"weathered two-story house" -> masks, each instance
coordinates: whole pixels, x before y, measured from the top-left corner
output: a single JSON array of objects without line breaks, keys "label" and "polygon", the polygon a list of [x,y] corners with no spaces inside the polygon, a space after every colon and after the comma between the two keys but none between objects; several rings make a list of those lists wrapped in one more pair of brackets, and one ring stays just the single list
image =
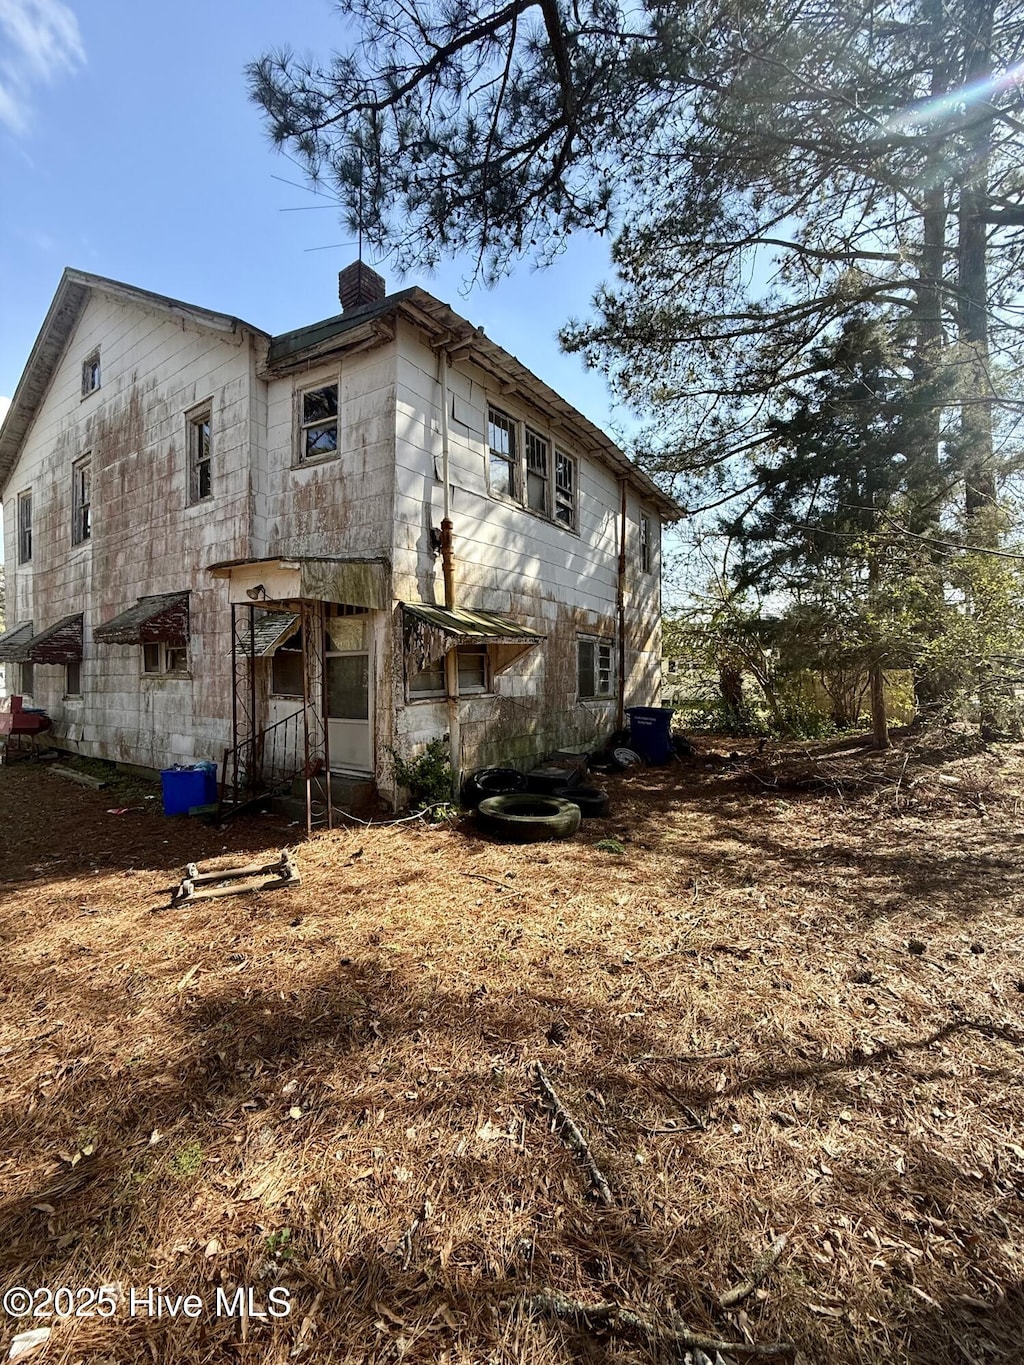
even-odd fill
[{"label": "weathered two-story house", "polygon": [[509,354],[428,292],[414,287],[387,296],[380,276],[359,262],[340,273],[341,314],[277,337],[239,320],[85,273],[66,270],[0,431],[0,475],[6,551],[7,628],[0,641],[9,687],[52,716],[54,741],[70,751],[156,768],[214,758],[241,787],[327,770],[370,779],[391,793],[391,756],[447,735],[457,769],[504,761],[526,766],[558,747],[591,745],[622,723],[624,706],[656,702],[660,683],[660,527],[679,510],[604,434]]}]

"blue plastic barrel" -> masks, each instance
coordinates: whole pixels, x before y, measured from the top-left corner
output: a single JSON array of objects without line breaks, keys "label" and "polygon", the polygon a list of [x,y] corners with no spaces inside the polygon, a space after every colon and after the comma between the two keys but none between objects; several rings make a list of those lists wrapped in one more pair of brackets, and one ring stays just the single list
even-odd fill
[{"label": "blue plastic barrel", "polygon": [[217,765],[212,762],[204,762],[189,766],[180,766],[160,771],[164,814],[168,816],[187,814],[191,808],[214,804],[217,799]]},{"label": "blue plastic barrel", "polygon": [[630,741],[632,748],[650,764],[662,764],[668,761],[672,753],[671,720],[674,713],[673,708],[655,707],[631,707],[626,709],[629,717]]}]

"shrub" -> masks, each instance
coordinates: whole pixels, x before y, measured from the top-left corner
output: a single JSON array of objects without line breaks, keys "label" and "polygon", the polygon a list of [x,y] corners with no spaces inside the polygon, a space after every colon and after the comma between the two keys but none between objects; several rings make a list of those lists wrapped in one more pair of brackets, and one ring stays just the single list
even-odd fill
[{"label": "shrub", "polygon": [[395,778],[399,785],[408,790],[410,808],[420,810],[452,801],[454,775],[451,766],[447,740],[440,738],[429,741],[421,752],[408,761],[395,751],[391,752]]}]

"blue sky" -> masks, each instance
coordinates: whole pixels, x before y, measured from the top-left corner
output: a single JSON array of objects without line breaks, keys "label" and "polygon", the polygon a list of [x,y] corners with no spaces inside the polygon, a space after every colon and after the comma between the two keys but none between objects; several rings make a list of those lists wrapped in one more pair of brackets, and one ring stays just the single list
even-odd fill
[{"label": "blue sky", "polygon": [[[354,257],[332,208],[314,209],[315,197],[274,177],[301,182],[301,172],[269,145],[257,108],[246,99],[243,65],[266,50],[283,46],[320,55],[343,45],[345,33],[328,0],[175,0],[167,5],[115,0],[0,0],[0,174],[5,208],[0,217],[0,395],[11,396],[65,264],[238,316],[275,333],[337,313],[337,272]],[[550,269],[537,273],[526,263],[494,290],[463,294],[463,270],[456,261],[432,276],[399,278],[384,265],[390,289],[418,282],[453,305],[605,428],[614,422],[603,380],[557,350],[556,330],[569,316],[586,314],[593,289],[607,271],[604,244],[580,241]]]}]

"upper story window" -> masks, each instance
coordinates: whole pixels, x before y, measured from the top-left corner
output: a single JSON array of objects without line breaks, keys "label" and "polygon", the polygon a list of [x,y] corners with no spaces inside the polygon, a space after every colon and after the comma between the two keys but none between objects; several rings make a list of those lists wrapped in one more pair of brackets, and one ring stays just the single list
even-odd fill
[{"label": "upper story window", "polygon": [[555,451],[555,518],[572,531],[577,529],[577,462],[574,457]]},{"label": "upper story window", "polygon": [[489,482],[491,493],[518,500],[519,480],[519,460],[516,437],[517,431],[514,419],[494,408],[490,408],[488,414]]},{"label": "upper story window", "polygon": [[578,642],[578,694],[581,699],[601,699],[611,697],[614,677],[613,660],[613,648],[611,642],[590,638],[580,638]]},{"label": "upper story window", "polygon": [[212,496],[211,431],[212,407],[208,404],[188,416],[186,440],[187,445],[189,480],[189,503],[195,503]]},{"label": "upper story window", "polygon": [[652,531],[651,520],[648,515],[641,513],[639,520],[639,553],[640,569],[646,573],[650,573],[652,568]]},{"label": "upper story window", "polygon": [[101,380],[100,351],[97,347],[84,361],[82,367],[81,394],[83,398],[100,388]]},{"label": "upper story window", "polygon": [[299,395],[299,433],[297,457],[299,464],[336,454],[339,446],[338,431],[339,385],[335,382],[306,390]]},{"label": "upper story window", "polygon": [[88,541],[91,536],[91,457],[87,456],[73,463],[72,470],[72,544],[77,545]]},{"label": "upper story window", "polygon": [[26,564],[32,560],[32,494],[30,490],[18,494],[17,505],[17,564]]},{"label": "upper story window", "polygon": [[528,427],[525,429],[526,475],[526,504],[530,509],[548,515],[548,492],[550,457],[550,443]]},{"label": "upper story window", "polygon": [[488,411],[488,477],[490,494],[523,504],[528,510],[552,519],[574,532],[578,528],[578,463],[576,458],[554,448],[550,438],[498,409],[490,407]]}]

